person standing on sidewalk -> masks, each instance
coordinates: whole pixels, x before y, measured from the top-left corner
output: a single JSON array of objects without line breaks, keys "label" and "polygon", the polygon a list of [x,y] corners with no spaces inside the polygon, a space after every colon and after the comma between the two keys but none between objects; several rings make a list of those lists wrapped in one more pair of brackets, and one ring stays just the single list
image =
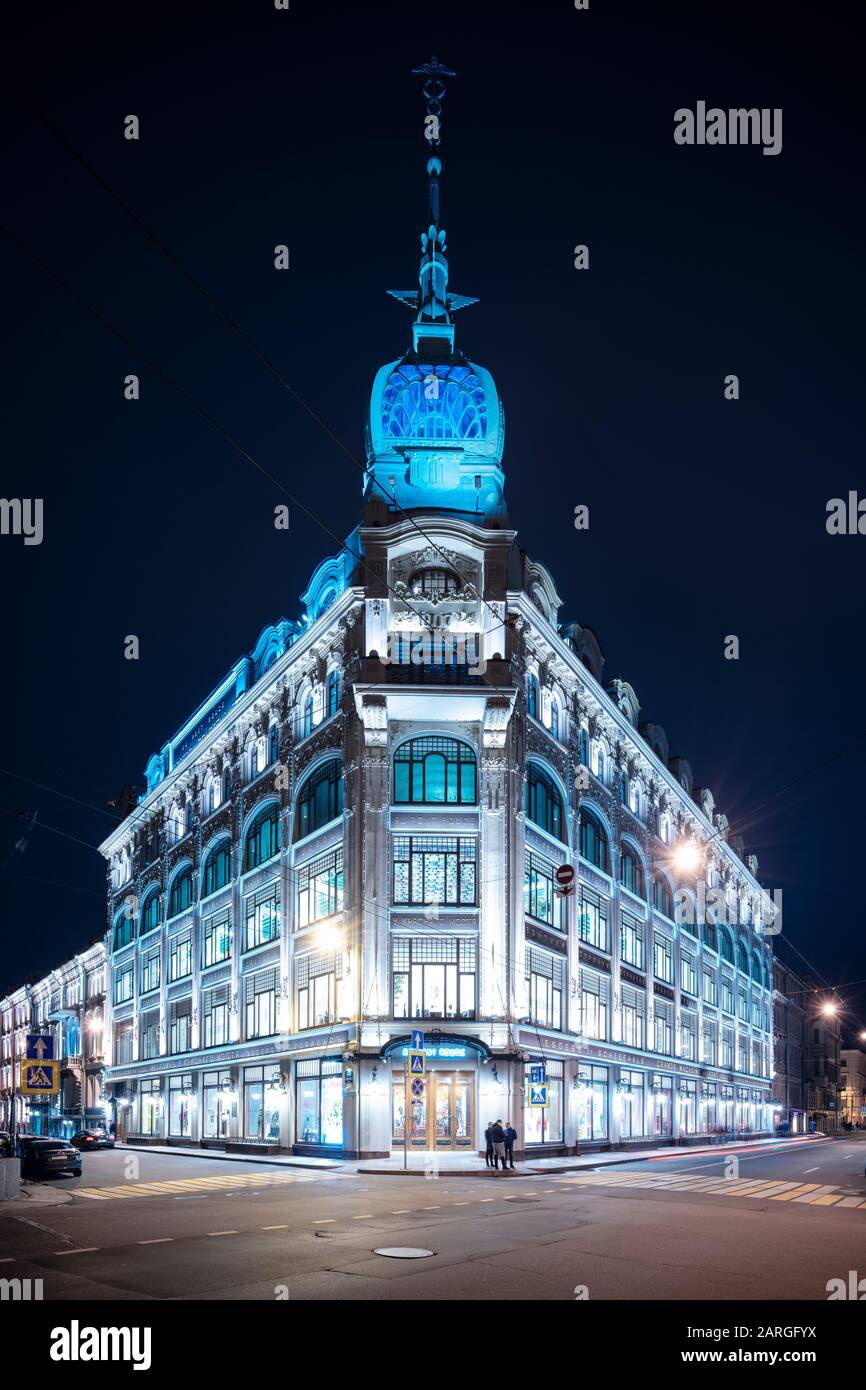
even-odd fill
[{"label": "person standing on sidewalk", "polygon": [[509,1120],[504,1131],[504,1145],[505,1159],[504,1166],[509,1166],[511,1170],[514,1170],[514,1144],[517,1137],[517,1132]]},{"label": "person standing on sidewalk", "polygon": [[494,1168],[494,1151],[492,1135],[492,1124],[488,1124],[484,1134],[486,1149],[485,1156],[486,1166],[490,1168]]},{"label": "person standing on sidewalk", "polygon": [[497,1119],[491,1127],[491,1137],[493,1142],[494,1156],[494,1168],[498,1170],[500,1158],[502,1165],[503,1172],[506,1166],[505,1153],[505,1133],[502,1125],[501,1120]]}]

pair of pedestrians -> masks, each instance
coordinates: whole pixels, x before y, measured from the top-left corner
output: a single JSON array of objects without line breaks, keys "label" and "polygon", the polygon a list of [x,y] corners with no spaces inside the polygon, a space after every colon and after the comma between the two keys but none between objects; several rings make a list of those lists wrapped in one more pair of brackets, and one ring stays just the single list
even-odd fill
[{"label": "pair of pedestrians", "polygon": [[501,1162],[502,1171],[509,1167],[514,1170],[514,1162],[513,1153],[517,1132],[509,1121],[505,1128],[499,1118],[485,1129],[486,1152],[485,1156],[486,1166],[498,1170]]}]

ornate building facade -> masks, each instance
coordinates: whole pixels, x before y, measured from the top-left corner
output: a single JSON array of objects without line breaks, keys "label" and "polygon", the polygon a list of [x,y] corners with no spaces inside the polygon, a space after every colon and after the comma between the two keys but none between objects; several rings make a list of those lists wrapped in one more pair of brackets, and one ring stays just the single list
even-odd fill
[{"label": "ornate building facade", "polygon": [[[251,1144],[349,1155],[477,1147],[490,1120],[511,1118],[527,1151],[699,1136],[719,1126],[759,1132],[769,1128],[772,966],[756,865],[657,725],[641,723],[638,699],[628,682],[604,680],[602,648],[589,628],[566,621],[551,573],[521,550],[505,506],[503,409],[491,375],[456,347],[454,314],[475,301],[451,292],[439,203],[439,138],[428,150],[429,209],[417,290],[391,292],[414,313],[408,350],[377,373],[370,398],[362,519],[339,554],[321,563],[302,598],[304,618],[276,622],[148,764],[146,793],[102,846],[109,868],[109,1089],[121,1132],[174,1143]],[[428,1073],[407,1117],[406,1057],[413,1027],[424,1030]],[[441,108],[443,68],[425,67],[428,114]]]},{"label": "ornate building facade", "polygon": [[[107,960],[104,942],[100,939],[35,983],[24,985],[0,999],[0,1129],[8,1131],[13,1121],[18,1132],[65,1137],[81,1129],[106,1124],[103,1042]],[[40,1098],[20,1094],[22,1060],[26,1050],[26,1034],[49,1034],[53,1039],[53,1056],[59,1063],[59,1090],[57,1096]]]}]

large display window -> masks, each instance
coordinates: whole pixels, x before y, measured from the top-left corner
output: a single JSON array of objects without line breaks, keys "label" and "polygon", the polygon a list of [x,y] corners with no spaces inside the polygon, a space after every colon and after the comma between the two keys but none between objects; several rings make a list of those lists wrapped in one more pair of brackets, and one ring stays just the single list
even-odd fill
[{"label": "large display window", "polygon": [[303,1059],[296,1064],[296,1143],[343,1147],[343,1091],[342,1062],[340,1058]]},{"label": "large display window", "polygon": [[[563,1142],[563,1081],[564,1067],[563,1062],[531,1057],[526,1066],[526,1077],[524,1095],[524,1141],[526,1146]],[[547,1091],[547,1106],[530,1105],[530,1068],[543,1063],[545,1067]]]},{"label": "large display window", "polygon": [[609,1138],[608,1101],[609,1073],[607,1067],[585,1065],[580,1067],[576,1086],[578,1141],[588,1142]]}]

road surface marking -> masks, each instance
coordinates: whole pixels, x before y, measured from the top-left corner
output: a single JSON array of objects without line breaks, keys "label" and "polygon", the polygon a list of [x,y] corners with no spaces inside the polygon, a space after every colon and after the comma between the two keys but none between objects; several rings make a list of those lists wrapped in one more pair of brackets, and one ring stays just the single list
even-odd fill
[{"label": "road surface marking", "polygon": [[469,1201],[461,1201],[453,1204],[453,1205],[458,1206],[468,1205],[471,1204]]},{"label": "road surface marking", "polygon": [[408,1214],[411,1209],[395,1209],[397,1210],[392,1210],[390,1214]]},{"label": "road surface marking", "polygon": [[206,1233],[208,1237],[212,1238],[238,1234],[238,1230],[226,1230]]},{"label": "road surface marking", "polygon": [[6,1257],[4,1258],[0,1258],[0,1263],[7,1263],[14,1262],[14,1257]]},{"label": "road surface marking", "polygon": [[820,1165],[816,1166],[806,1170],[804,1170],[804,1174],[808,1174],[817,1171],[819,1171]]},{"label": "road surface marking", "polygon": [[786,1193],[773,1198],[771,1200],[788,1201],[803,1196],[818,1189],[818,1184],[803,1184]]},{"label": "road surface marking", "polygon": [[100,1247],[80,1247],[72,1249],[68,1249],[56,1252],[52,1252],[53,1255],[58,1256],[62,1256],[80,1253],[88,1253],[93,1251],[97,1251]]},{"label": "road surface marking", "polygon": [[312,1224],[335,1224],[336,1220],[337,1219],[329,1218],[327,1219],[317,1219],[312,1222]]},{"label": "road surface marking", "polygon": [[826,1194],[813,1199],[812,1204],[822,1206],[834,1205],[840,1201],[840,1195]]},{"label": "road surface marking", "polygon": [[368,1219],[373,1219],[373,1214],[361,1214],[353,1217],[353,1219],[359,1220]]},{"label": "road surface marking", "polygon": [[152,1238],[150,1239],[137,1241],[137,1244],[142,1245],[147,1245],[161,1243],[168,1243],[172,1242],[174,1238]]},{"label": "road surface marking", "polygon": [[837,1204],[841,1207],[856,1207],[860,1205],[860,1197],[845,1197]]},{"label": "road surface marking", "polygon": [[440,1209],[440,1205],[430,1205],[425,1207],[421,1209],[428,1210],[436,1210]]},{"label": "road surface marking", "polygon": [[492,1202],[496,1199],[491,1198],[487,1198],[485,1199],[481,1199],[481,1204]]},{"label": "road surface marking", "polygon": [[794,1201],[801,1202],[812,1203],[816,1198],[830,1193],[834,1190],[831,1184],[816,1187],[813,1193],[799,1198],[795,1198]]},{"label": "road surface marking", "polygon": [[281,1224],[263,1226],[259,1229],[266,1230],[288,1229],[288,1225],[285,1223]]}]

